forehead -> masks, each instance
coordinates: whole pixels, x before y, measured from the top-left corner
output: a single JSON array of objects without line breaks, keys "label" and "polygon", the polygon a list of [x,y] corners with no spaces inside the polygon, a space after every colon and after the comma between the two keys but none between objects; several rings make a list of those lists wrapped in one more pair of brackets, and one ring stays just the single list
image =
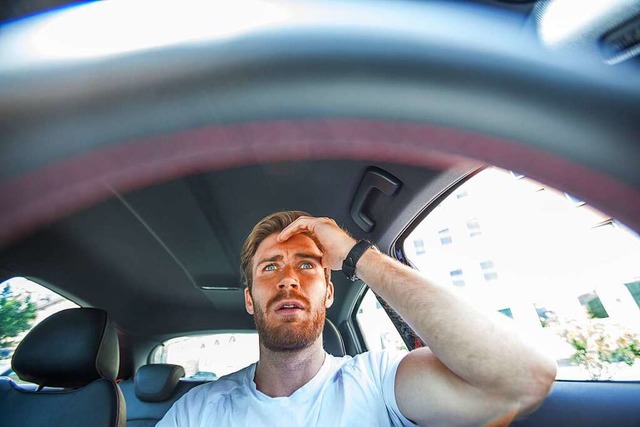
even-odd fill
[{"label": "forehead", "polygon": [[277,255],[285,255],[288,253],[294,254],[300,252],[322,256],[322,253],[314,241],[309,236],[302,234],[296,234],[284,242],[278,242],[277,237],[279,233],[274,233],[261,242],[257,249],[254,257],[254,261]]}]

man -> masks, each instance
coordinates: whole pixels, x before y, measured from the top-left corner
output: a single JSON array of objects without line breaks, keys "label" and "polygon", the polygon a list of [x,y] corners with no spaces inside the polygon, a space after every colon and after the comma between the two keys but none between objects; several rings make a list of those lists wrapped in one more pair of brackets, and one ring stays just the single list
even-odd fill
[{"label": "man", "polygon": [[[175,404],[158,426],[269,425],[299,425],[344,426],[362,425],[491,426],[506,425],[517,416],[532,411],[547,395],[556,373],[555,363],[517,335],[507,319],[481,313],[447,287],[434,283],[417,272],[381,253],[365,241],[357,242],[331,219],[312,217],[302,211],[275,213],[261,220],[253,229],[243,247],[242,267],[246,282],[245,307],[254,317],[260,343],[260,355],[257,363],[217,381],[195,388]],[[334,288],[330,278],[330,270],[343,270],[350,277],[357,276],[393,307],[430,347],[395,356],[386,352],[366,353],[353,357],[336,358],[323,351],[322,336],[326,310],[333,302]]]}]

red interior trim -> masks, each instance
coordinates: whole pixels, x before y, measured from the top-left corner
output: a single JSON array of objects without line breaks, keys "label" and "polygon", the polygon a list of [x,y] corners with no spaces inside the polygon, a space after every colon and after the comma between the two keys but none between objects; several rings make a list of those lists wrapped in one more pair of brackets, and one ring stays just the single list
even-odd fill
[{"label": "red interior trim", "polygon": [[122,193],[193,174],[242,166],[284,161],[331,159],[364,160],[375,162],[387,162],[447,169],[461,165],[468,167],[470,159],[517,171],[552,186],[568,191],[613,215],[633,228],[640,229],[640,191],[628,184],[570,161],[510,140],[456,129],[412,123],[353,119],[313,120],[261,122],[206,127],[135,140],[100,148],[53,163],[0,184],[0,192],[3,196],[3,207],[0,216],[0,245],[5,245],[59,219],[112,197],[114,192]]}]

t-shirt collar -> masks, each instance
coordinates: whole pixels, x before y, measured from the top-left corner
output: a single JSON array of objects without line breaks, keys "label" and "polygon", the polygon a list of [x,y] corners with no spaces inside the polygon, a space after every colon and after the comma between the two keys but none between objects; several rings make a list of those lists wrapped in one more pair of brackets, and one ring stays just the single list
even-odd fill
[{"label": "t-shirt collar", "polygon": [[260,401],[277,401],[300,404],[314,397],[320,390],[325,379],[329,373],[331,364],[332,356],[325,352],[325,357],[321,368],[311,380],[301,387],[288,397],[270,397],[258,390],[254,381],[257,362],[251,365],[247,370],[247,374],[245,380],[252,394]]}]

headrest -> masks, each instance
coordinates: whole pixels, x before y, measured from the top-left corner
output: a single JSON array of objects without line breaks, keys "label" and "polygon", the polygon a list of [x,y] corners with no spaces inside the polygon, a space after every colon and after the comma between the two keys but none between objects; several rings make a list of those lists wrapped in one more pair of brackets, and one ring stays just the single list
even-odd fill
[{"label": "headrest", "polygon": [[185,376],[185,372],[182,366],[169,364],[153,364],[142,366],[137,372],[134,380],[135,388],[135,394],[140,401],[157,402],[166,400],[170,398],[180,379]]},{"label": "headrest", "polygon": [[60,311],[47,318],[33,328],[16,348],[12,361],[12,368],[21,379],[44,386],[79,388],[101,378],[115,380],[119,364],[119,352],[117,334],[105,311],[92,308],[76,308]]},{"label": "headrest", "polygon": [[325,326],[323,332],[323,345],[325,350],[330,354],[337,357],[345,356],[346,352],[342,338],[338,330],[334,324],[327,318],[325,321]]}]

